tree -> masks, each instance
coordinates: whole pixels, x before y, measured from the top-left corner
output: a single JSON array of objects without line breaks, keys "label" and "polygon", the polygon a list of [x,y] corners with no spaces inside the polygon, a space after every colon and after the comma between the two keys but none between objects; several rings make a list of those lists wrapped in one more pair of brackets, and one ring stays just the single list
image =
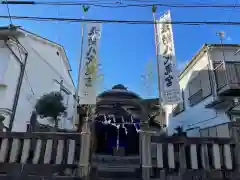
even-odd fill
[{"label": "tree", "polygon": [[154,62],[150,59],[151,60],[148,60],[144,68],[144,71],[142,75],[141,73],[141,87],[145,88],[144,89],[144,93],[145,92],[147,96],[151,96],[155,93],[153,92],[155,88],[154,86],[156,85],[156,72],[154,68],[156,66],[152,63]]},{"label": "tree", "polygon": [[64,115],[65,113],[66,108],[63,104],[63,97],[60,92],[50,92],[50,93],[43,95],[37,102],[35,106],[36,111],[38,115],[45,118],[46,117],[50,117],[54,122],[54,126],[56,130],[58,127],[59,118],[57,117]]},{"label": "tree", "polygon": [[0,115],[0,131],[3,131],[4,125],[4,123],[3,123],[5,119],[6,118],[2,115]]},{"label": "tree", "polygon": [[172,135],[175,136],[182,136],[186,137],[187,135],[185,131],[184,131],[182,126],[177,126],[175,129],[176,132]]}]

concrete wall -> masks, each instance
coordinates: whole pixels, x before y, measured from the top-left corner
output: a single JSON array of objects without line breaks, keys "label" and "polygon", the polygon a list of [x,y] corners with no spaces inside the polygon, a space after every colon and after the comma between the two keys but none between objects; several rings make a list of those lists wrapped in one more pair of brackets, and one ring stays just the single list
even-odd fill
[{"label": "concrete wall", "polygon": [[[210,49],[208,53],[206,52],[199,56],[197,62],[192,67],[187,70],[185,75],[180,79],[180,86],[184,91],[185,110],[173,118],[172,113],[173,108],[174,110],[174,106],[171,108],[168,107],[167,115],[168,123],[168,134],[170,135],[174,133],[174,129],[178,126],[183,126],[185,130],[188,130],[187,134],[190,136],[200,136],[199,129],[202,129],[220,124],[225,123],[230,121],[229,117],[226,115],[224,110],[220,111],[216,111],[213,109],[208,109],[204,107],[215,99],[212,94],[199,103],[193,106],[189,106],[189,93],[188,84],[192,78],[194,78],[196,74],[209,64],[209,60],[217,61],[218,60],[223,60],[223,56],[222,49],[218,48],[216,49]],[[234,48],[228,48],[224,51],[225,59],[229,60],[238,61],[240,60],[240,54],[234,55],[237,49],[233,47]]]},{"label": "concrete wall", "polygon": [[[28,53],[27,63],[23,81],[15,118],[12,131],[26,131],[27,124],[30,119],[31,113],[34,109],[37,100],[43,95],[52,91],[60,91],[60,86],[57,82],[61,82],[63,79],[63,84],[66,89],[72,93],[68,96],[63,98],[68,99],[67,110],[68,113],[66,118],[62,118],[59,124],[60,128],[64,128],[71,129],[72,127],[73,110],[74,102],[73,96],[74,92],[74,86],[72,82],[71,78],[68,72],[67,64],[65,55],[60,47],[52,45],[41,39],[37,38],[33,35],[29,35],[19,38],[20,43],[24,46]],[[3,88],[0,87],[0,97],[4,97],[0,101],[0,109],[12,109],[13,99],[15,95],[16,87],[20,71],[19,63],[7,48],[3,46],[3,51],[8,55],[3,55],[9,57],[6,61],[8,61],[8,65],[5,71],[4,75],[3,84],[6,86]],[[20,57],[19,50],[15,46],[11,46],[16,54]],[[39,122],[45,124],[49,124],[49,121],[45,119],[39,119]],[[4,122],[7,127],[9,125],[9,121],[7,120]],[[22,58],[24,58],[24,54],[21,53]]]}]

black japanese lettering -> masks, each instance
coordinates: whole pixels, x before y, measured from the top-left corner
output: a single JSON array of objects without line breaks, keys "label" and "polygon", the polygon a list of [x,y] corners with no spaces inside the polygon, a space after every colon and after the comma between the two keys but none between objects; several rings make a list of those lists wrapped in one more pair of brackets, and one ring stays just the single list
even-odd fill
[{"label": "black japanese lettering", "polygon": [[96,35],[96,27],[92,27],[89,32],[88,35],[90,37],[92,37],[95,33]]},{"label": "black japanese lettering", "polygon": [[86,83],[86,85],[87,87],[91,87],[92,85],[92,78],[91,77],[87,77],[86,79],[85,77]]},{"label": "black japanese lettering", "polygon": [[96,38],[89,37],[88,40],[88,45],[91,46],[92,45],[96,45],[96,41],[97,43]]},{"label": "black japanese lettering", "polygon": [[164,65],[169,64],[167,63],[171,63],[168,61],[171,61],[172,57],[172,55],[170,54],[168,55],[163,55],[164,61]]},{"label": "black japanese lettering", "polygon": [[161,33],[169,32],[170,30],[170,25],[169,24],[165,24],[162,26]]},{"label": "black japanese lettering", "polygon": [[95,46],[96,44],[97,38],[99,35],[99,31],[100,33],[99,29],[98,31],[96,27],[92,27],[88,34],[88,45],[94,44]]},{"label": "black japanese lettering", "polygon": [[172,73],[172,64],[169,64],[165,66],[165,73],[164,73],[166,76]]},{"label": "black japanese lettering", "polygon": [[165,78],[165,79],[167,87],[168,87],[172,86],[172,82],[173,76],[169,75]]},{"label": "black japanese lettering", "polygon": [[87,56],[86,59],[87,59],[86,66],[87,66],[92,62],[95,57],[96,56],[91,55],[89,56]]},{"label": "black japanese lettering", "polygon": [[95,48],[91,47],[90,47],[87,53],[87,56],[90,56],[93,52],[96,56],[96,52]]}]

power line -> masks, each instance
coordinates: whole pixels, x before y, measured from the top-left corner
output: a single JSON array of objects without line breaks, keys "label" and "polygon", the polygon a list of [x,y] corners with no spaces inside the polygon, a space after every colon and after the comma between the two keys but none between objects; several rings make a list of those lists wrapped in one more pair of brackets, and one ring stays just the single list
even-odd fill
[{"label": "power line", "polygon": [[[65,18],[47,17],[27,16],[11,16],[12,19],[26,20],[35,21],[40,21],[49,22],[58,21],[67,22],[78,23],[82,22],[95,23],[109,23],[128,24],[165,24],[184,25],[196,26],[201,25],[219,25],[230,26],[228,25],[234,26],[238,26],[240,25],[240,21],[196,21],[182,21],[162,22],[144,21],[130,20],[110,20],[92,19],[72,18]],[[10,17],[2,15],[1,14],[0,18],[7,19]]]},{"label": "power line", "polygon": [[230,21],[232,17],[233,13],[233,12],[235,9],[238,3],[238,0],[235,0],[235,5],[232,11],[231,12],[228,20]]},{"label": "power line", "polygon": [[12,24],[11,14],[10,13],[10,9],[8,5],[8,2],[7,0],[4,2],[7,2],[6,4],[9,18],[10,24]]},{"label": "power line", "polygon": [[[109,3],[98,1],[92,1],[72,2],[67,1],[53,2],[49,2],[31,1],[2,1],[1,4],[21,5],[38,5],[65,6],[76,6],[87,5],[99,7],[114,8],[136,7],[152,7],[152,5],[164,7],[181,8],[240,8],[240,5],[232,4],[209,4],[211,3],[203,4],[197,4],[191,3],[193,4],[188,3],[182,4],[184,3],[160,3],[144,4],[140,3],[136,4],[128,4],[118,5],[120,4],[116,2],[114,3]],[[138,1],[136,2],[140,2],[142,1]],[[105,4],[107,5],[102,5]]]}]

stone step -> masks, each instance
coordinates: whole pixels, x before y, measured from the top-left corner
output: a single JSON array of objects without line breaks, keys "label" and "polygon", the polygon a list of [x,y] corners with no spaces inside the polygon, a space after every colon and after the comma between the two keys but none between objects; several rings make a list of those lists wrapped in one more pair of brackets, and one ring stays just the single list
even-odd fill
[{"label": "stone step", "polygon": [[[104,178],[106,177],[102,178],[104,177],[100,177],[96,179],[93,180],[122,180],[122,178],[115,177],[113,178]],[[124,180],[141,180],[141,178],[124,178]]]},{"label": "stone step", "polygon": [[97,167],[98,171],[110,171],[125,172],[136,172],[134,171],[138,168],[134,166],[133,167],[127,166],[116,166],[102,165],[98,165]]},{"label": "stone step", "polygon": [[118,169],[114,167],[115,168],[106,168],[102,169],[98,167],[97,168],[93,168],[91,174],[91,179],[95,179],[97,180],[101,178],[103,179],[107,179],[112,180],[110,179],[128,180],[128,179],[131,180],[139,179],[141,176],[141,169],[139,168],[134,168],[130,170],[122,167],[122,169]]},{"label": "stone step", "polygon": [[42,179],[47,180],[81,180],[81,178],[77,177],[60,176],[36,176],[32,175],[18,176],[4,174],[0,174],[0,180],[10,180],[17,179],[22,180],[20,179],[29,180],[44,180]]},{"label": "stone step", "polygon": [[131,164],[117,163],[110,163],[106,162],[102,163],[101,161],[101,163],[97,162],[92,162],[92,166],[95,167],[105,167],[103,168],[108,167],[118,167],[133,168],[140,168],[140,163],[138,164]]},{"label": "stone step", "polygon": [[132,178],[140,178],[140,175],[133,173],[127,173],[123,172],[125,173],[120,172],[122,173],[116,172],[99,172],[97,175],[97,177],[102,178],[117,178],[121,179]]},{"label": "stone step", "polygon": [[140,163],[140,157],[138,156],[118,156],[102,155],[93,155],[92,158],[92,163],[97,163],[102,164],[106,163],[107,164],[120,164],[124,165],[127,164],[131,165],[129,164],[139,165]]}]

